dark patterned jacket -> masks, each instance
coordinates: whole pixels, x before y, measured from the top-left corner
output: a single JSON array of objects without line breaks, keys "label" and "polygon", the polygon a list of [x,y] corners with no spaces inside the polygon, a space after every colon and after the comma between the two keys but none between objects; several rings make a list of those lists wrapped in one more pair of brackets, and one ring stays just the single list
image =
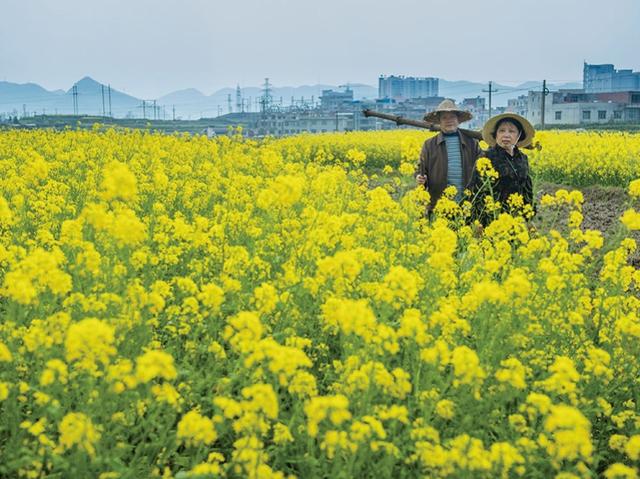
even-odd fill
[{"label": "dark patterned jacket", "polygon": [[[502,147],[496,146],[490,148],[484,152],[484,156],[490,160],[499,177],[492,186],[494,200],[499,201],[505,207],[510,194],[519,193],[523,197],[525,204],[530,204],[535,209],[533,198],[533,189],[528,160],[527,156],[516,147],[512,158]],[[487,187],[482,188],[485,179],[480,176],[474,167],[470,188],[472,193],[474,218],[479,219],[481,223],[486,224],[490,221],[484,211],[484,197],[490,193]]]},{"label": "dark patterned jacket", "polygon": [[[440,133],[439,134],[425,141],[422,148],[420,155],[419,163],[415,173],[425,175],[427,179],[425,186],[431,197],[431,201],[428,210],[431,211],[447,186],[448,159],[444,134]],[[458,130],[460,140],[463,180],[465,188],[469,187],[475,162],[482,151],[477,140],[466,134],[462,131]]]}]

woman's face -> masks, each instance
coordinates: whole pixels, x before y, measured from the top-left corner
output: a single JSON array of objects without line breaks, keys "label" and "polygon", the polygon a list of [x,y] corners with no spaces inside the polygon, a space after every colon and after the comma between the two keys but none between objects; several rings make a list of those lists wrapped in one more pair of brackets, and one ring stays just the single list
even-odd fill
[{"label": "woman's face", "polygon": [[519,131],[517,127],[512,123],[507,121],[508,122],[502,122],[496,131],[496,143],[503,148],[511,150],[516,144],[519,140]]}]

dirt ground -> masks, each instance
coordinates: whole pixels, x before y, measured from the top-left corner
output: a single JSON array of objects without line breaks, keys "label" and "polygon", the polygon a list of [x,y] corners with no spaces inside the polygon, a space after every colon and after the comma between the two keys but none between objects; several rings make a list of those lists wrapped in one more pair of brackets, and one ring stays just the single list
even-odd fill
[{"label": "dirt ground", "polygon": [[[583,229],[596,229],[601,231],[606,239],[612,237],[620,224],[619,219],[623,212],[630,207],[628,195],[623,188],[613,187],[592,186],[579,188],[546,182],[538,185],[536,196],[538,200],[544,194],[553,194],[559,189],[563,188],[569,191],[576,189],[582,191],[584,198],[583,208],[582,212],[584,217]],[[637,251],[631,259],[634,266],[640,269],[640,252]],[[640,248],[640,235],[637,231],[631,236],[637,241]]]}]

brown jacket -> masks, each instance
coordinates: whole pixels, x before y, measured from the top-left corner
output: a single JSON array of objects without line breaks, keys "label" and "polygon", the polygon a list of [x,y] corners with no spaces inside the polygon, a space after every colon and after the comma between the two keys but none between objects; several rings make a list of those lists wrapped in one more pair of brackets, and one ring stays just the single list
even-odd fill
[{"label": "brown jacket", "polygon": [[[439,134],[425,141],[420,154],[420,159],[416,174],[426,175],[427,179],[425,186],[431,197],[431,202],[429,210],[433,208],[447,186],[448,160],[447,156],[445,139],[443,133]],[[459,131],[462,161],[463,181],[466,189],[470,186],[474,166],[476,159],[483,153],[477,140]]]}]

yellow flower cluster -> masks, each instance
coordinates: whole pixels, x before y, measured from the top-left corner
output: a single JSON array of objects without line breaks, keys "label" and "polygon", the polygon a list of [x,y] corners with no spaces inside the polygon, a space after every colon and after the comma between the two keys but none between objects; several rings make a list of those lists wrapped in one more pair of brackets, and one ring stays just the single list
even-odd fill
[{"label": "yellow flower cluster", "polygon": [[190,411],[182,417],[180,421],[177,425],[177,438],[182,441],[188,446],[209,445],[213,443],[217,438],[215,427],[211,419],[201,415],[196,411]]},{"label": "yellow flower cluster", "polygon": [[[68,413],[61,421],[59,427],[60,436],[59,443],[59,449],[63,451],[76,446],[80,449],[86,451],[91,457],[96,454],[95,444],[100,438],[101,434],[93,424],[90,418],[82,413]],[[33,429],[29,432],[35,435]]]}]

